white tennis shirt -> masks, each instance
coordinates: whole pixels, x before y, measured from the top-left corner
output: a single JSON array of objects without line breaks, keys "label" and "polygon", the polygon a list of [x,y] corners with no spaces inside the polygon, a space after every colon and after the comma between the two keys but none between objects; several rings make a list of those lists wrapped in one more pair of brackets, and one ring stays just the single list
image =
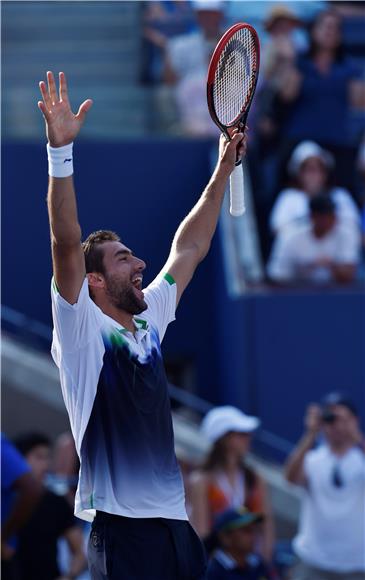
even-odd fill
[{"label": "white tennis shirt", "polygon": [[52,356],[60,371],[61,387],[81,465],[75,503],[75,514],[83,519],[92,520],[96,510],[129,517],[142,518],[157,517],[186,520],[183,482],[175,454],[171,414],[167,383],[160,346],[168,324],[175,319],[176,285],[170,275],[157,277],[144,292],[148,309],[134,320],[137,330],[135,334],[128,331],[117,322],[102,312],[89,296],[87,278],[83,284],[76,304],[71,305],[60,296],[53,280],[51,289],[54,327],[52,349]]},{"label": "white tennis shirt", "polygon": [[[299,557],[308,564],[325,570],[342,573],[360,571],[365,571],[365,453],[358,448],[354,447],[341,457],[335,456],[327,445],[323,445],[305,455],[304,470],[308,485],[303,499],[299,532],[294,541],[294,548]],[[340,474],[343,485],[337,488],[333,483],[333,470],[336,468]]]}]

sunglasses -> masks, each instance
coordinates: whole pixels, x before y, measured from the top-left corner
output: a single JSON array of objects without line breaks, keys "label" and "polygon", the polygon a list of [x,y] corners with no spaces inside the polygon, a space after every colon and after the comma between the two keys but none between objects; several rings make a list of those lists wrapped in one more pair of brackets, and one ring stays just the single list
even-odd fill
[{"label": "sunglasses", "polygon": [[338,465],[336,464],[333,469],[332,471],[331,478],[331,482],[333,486],[337,488],[341,488],[343,487],[345,483],[342,475]]}]

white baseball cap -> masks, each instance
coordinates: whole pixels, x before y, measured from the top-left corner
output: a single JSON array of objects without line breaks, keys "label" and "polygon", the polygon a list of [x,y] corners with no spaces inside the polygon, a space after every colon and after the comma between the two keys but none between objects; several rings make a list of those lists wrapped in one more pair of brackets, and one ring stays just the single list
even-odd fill
[{"label": "white baseball cap", "polygon": [[303,141],[296,146],[291,155],[290,159],[288,163],[288,170],[291,175],[296,176],[301,166],[307,159],[312,158],[316,158],[320,159],[327,168],[330,169],[334,166],[334,161],[333,156],[329,152],[322,148],[316,143],[313,141],[306,140],[308,141]]},{"label": "white baseball cap", "polygon": [[197,0],[192,2],[192,6],[194,10],[199,11],[216,11],[223,12],[224,10],[224,6],[225,2],[222,0]]},{"label": "white baseball cap", "polygon": [[234,406],[225,406],[217,407],[208,412],[201,424],[201,432],[211,443],[215,443],[219,439],[229,432],[249,433],[258,428],[261,422],[257,417],[247,415]]}]

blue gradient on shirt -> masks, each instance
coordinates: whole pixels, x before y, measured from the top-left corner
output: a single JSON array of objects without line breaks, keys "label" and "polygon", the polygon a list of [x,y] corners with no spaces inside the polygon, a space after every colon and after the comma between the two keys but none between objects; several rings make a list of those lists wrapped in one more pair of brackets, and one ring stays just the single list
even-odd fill
[{"label": "blue gradient on shirt", "polygon": [[103,337],[105,348],[102,368],[92,411],[82,444],[82,458],[88,462],[88,471],[92,474],[93,480],[92,485],[96,501],[103,496],[103,478],[110,477],[114,494],[118,504],[127,510],[133,510],[134,505],[148,509],[164,502],[176,503],[183,493],[181,476],[174,450],[172,420],[165,373],[158,336],[156,330],[151,327],[151,349],[143,358],[143,362],[129,349],[127,340],[121,335],[115,334]]}]

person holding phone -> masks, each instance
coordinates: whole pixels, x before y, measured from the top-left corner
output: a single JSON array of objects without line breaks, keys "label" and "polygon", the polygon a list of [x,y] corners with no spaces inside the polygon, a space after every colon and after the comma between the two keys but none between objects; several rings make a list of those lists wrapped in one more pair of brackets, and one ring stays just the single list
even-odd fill
[{"label": "person holding phone", "polygon": [[[293,542],[294,550],[299,558],[299,562],[293,574],[293,580],[365,580],[365,441],[360,429],[358,414],[353,402],[342,393],[331,393],[324,398],[321,406],[312,404],[308,407],[305,419],[305,433],[286,462],[285,474],[288,481],[304,487],[304,492],[299,523],[299,531]],[[323,438],[316,447],[317,440],[321,434]]]}]

